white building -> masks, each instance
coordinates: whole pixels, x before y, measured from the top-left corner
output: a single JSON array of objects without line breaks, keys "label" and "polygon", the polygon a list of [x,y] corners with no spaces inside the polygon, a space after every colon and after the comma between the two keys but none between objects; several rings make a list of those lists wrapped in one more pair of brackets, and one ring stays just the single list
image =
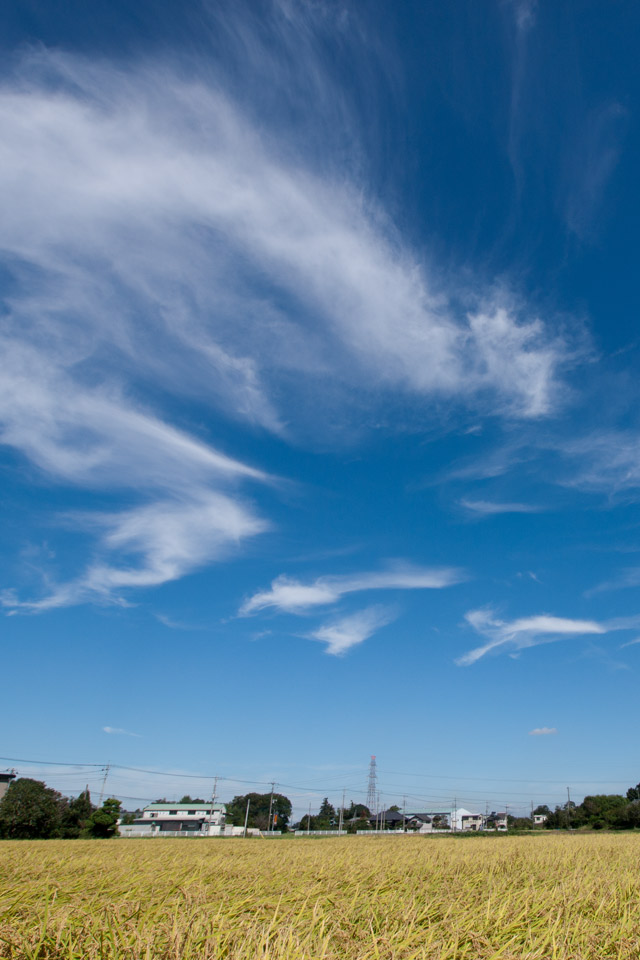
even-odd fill
[{"label": "white building", "polygon": [[483,817],[479,814],[474,814],[462,807],[457,807],[446,810],[432,811],[421,813],[410,813],[406,815],[406,824],[408,828],[420,833],[427,833],[443,831],[455,831],[459,832],[482,829]]},{"label": "white building", "polygon": [[535,827],[544,825],[548,817],[548,814],[533,814],[533,823]]},{"label": "white building", "polygon": [[225,834],[225,804],[192,802],[190,803],[151,803],[143,809],[142,817],[127,825],[121,824],[119,828],[120,835],[129,837],[142,836],[187,836],[219,836]]},{"label": "white building", "polygon": [[461,831],[479,831],[483,829],[484,825],[484,816],[481,814],[471,814],[466,812],[462,812],[461,821]]}]

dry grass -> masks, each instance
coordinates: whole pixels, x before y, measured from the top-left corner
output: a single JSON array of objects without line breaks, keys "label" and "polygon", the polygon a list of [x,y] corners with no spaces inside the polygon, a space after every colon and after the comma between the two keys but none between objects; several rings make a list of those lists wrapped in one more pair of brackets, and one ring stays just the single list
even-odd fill
[{"label": "dry grass", "polygon": [[349,958],[361,960],[516,960],[576,960],[640,957],[640,835],[547,835],[514,838],[354,838],[315,840],[153,840],[6,842],[0,844],[0,957],[20,960],[118,958],[207,960],[214,958],[291,960]]}]

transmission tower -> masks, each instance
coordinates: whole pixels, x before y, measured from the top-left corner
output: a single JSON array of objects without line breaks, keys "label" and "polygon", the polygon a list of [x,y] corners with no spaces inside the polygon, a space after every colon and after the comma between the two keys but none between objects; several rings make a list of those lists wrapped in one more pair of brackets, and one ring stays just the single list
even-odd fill
[{"label": "transmission tower", "polygon": [[367,796],[366,804],[371,814],[373,814],[376,809],[377,797],[377,783],[376,760],[376,756],[372,754],[370,762],[368,779]]}]

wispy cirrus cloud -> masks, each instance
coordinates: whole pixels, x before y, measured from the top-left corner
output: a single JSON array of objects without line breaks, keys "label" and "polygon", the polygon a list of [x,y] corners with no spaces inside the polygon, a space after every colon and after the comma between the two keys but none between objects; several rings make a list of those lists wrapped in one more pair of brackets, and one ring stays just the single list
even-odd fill
[{"label": "wispy cirrus cloud", "polygon": [[622,649],[639,644],[640,644],[640,638],[636,638],[634,639],[629,641],[621,645],[620,645],[619,649]]},{"label": "wispy cirrus cloud", "polygon": [[615,628],[611,623],[603,624],[590,620],[562,618],[547,614],[543,614],[506,621],[498,619],[491,607],[468,612],[464,617],[476,632],[487,638],[487,642],[456,659],[456,664],[464,666],[471,665],[487,654],[498,649],[520,650],[563,637],[596,634],[604,634]]},{"label": "wispy cirrus cloud", "polygon": [[496,502],[492,501],[463,499],[459,501],[461,506],[473,513],[483,516],[488,516],[509,513],[522,513],[526,514],[543,512],[544,508],[540,506],[530,504],[515,502]]},{"label": "wispy cirrus cloud", "polygon": [[466,578],[464,572],[457,568],[426,568],[405,564],[393,566],[386,570],[338,576],[325,576],[308,583],[283,575],[273,581],[269,590],[258,592],[244,602],[239,615],[246,616],[264,609],[272,608],[287,613],[300,613],[313,608],[333,604],[346,594],[374,590],[442,589],[460,582]]},{"label": "wispy cirrus cloud", "polygon": [[574,134],[573,143],[567,161],[565,211],[565,217],[568,228],[582,240],[590,239],[594,231],[594,224],[602,206],[607,185],[613,174],[621,153],[627,122],[627,110],[618,101],[609,101],[598,105],[587,112]]},{"label": "wispy cirrus cloud", "polygon": [[376,605],[336,619],[325,624],[308,634],[308,638],[327,644],[325,653],[337,656],[342,656],[352,647],[360,644],[371,637],[377,631],[395,620],[397,615],[393,609],[384,606]]},{"label": "wispy cirrus cloud", "polygon": [[[220,24],[237,63],[175,67],[149,58],[144,63],[96,61],[44,49],[28,52],[0,84],[0,186],[4,199],[0,236],[7,279],[1,326],[0,437],[55,483],[120,496],[128,506],[77,520],[81,530],[93,530],[96,545],[82,573],[35,600],[7,599],[11,610],[37,610],[92,600],[123,600],[118,591],[153,586],[185,575],[269,526],[232,485],[266,479],[260,471],[239,463],[170,421],[175,402],[199,403],[205,422],[218,415],[294,440],[312,438],[330,422],[322,403],[344,410],[411,398],[420,409],[432,397],[495,414],[534,419],[554,411],[564,396],[563,370],[574,361],[566,336],[509,293],[473,282],[444,289],[436,268],[403,239],[362,175],[344,176],[344,151],[354,139],[348,102],[333,95],[319,31],[337,27],[310,11],[274,5],[271,43],[262,42],[246,22]],[[314,148],[306,150],[283,105],[297,97],[291,116],[312,116],[323,132],[323,163]],[[270,112],[255,111],[255,95],[269,96]]]},{"label": "wispy cirrus cloud", "polygon": [[635,430],[612,430],[595,431],[577,439],[568,441],[562,445],[562,452],[571,464],[571,473],[562,481],[567,485],[590,491],[607,493],[610,497],[622,496],[636,499],[640,490],[640,434]]},{"label": "wispy cirrus cloud", "polygon": [[530,736],[542,736],[557,735],[558,731],[555,727],[542,727],[538,728],[535,728],[528,732]]},{"label": "wispy cirrus cloud", "polygon": [[600,593],[636,587],[640,586],[640,567],[630,567],[620,571],[612,578],[602,582],[584,592],[586,598]]},{"label": "wispy cirrus cloud", "polygon": [[122,728],[117,728],[109,726],[105,726],[101,729],[106,733],[112,735],[123,735],[132,737],[141,739],[142,735],[132,732]]},{"label": "wispy cirrus cloud", "polygon": [[[361,387],[374,371],[382,387],[422,396],[436,394],[525,417],[543,416],[554,406],[560,391],[559,369],[568,358],[564,340],[514,300],[499,292],[476,291],[476,303],[462,311],[430,281],[430,271],[399,238],[373,200],[363,200],[362,184],[319,175],[311,163],[292,159],[285,147],[287,133],[279,127],[280,148],[229,95],[221,81],[185,80],[158,65],[125,71],[59,54],[42,53],[24,62],[22,75],[0,90],[0,119],[7,134],[0,166],[0,183],[8,199],[0,240],[13,258],[17,292],[12,299],[13,314],[37,334],[45,318],[53,323],[53,341],[70,349],[72,330],[79,335],[73,353],[91,353],[91,328],[140,371],[182,394],[200,390],[215,403],[274,430],[282,427],[269,395],[269,384],[283,372],[296,377],[299,389],[308,373]],[[288,311],[276,306],[276,291],[284,291],[303,308]]]}]

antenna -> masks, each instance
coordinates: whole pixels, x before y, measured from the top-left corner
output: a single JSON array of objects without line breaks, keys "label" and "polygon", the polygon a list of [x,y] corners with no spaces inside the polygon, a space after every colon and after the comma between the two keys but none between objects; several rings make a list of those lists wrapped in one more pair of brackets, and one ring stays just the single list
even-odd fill
[{"label": "antenna", "polygon": [[366,804],[371,815],[376,810],[377,790],[376,756],[372,755],[370,760],[368,780],[367,795]]}]

